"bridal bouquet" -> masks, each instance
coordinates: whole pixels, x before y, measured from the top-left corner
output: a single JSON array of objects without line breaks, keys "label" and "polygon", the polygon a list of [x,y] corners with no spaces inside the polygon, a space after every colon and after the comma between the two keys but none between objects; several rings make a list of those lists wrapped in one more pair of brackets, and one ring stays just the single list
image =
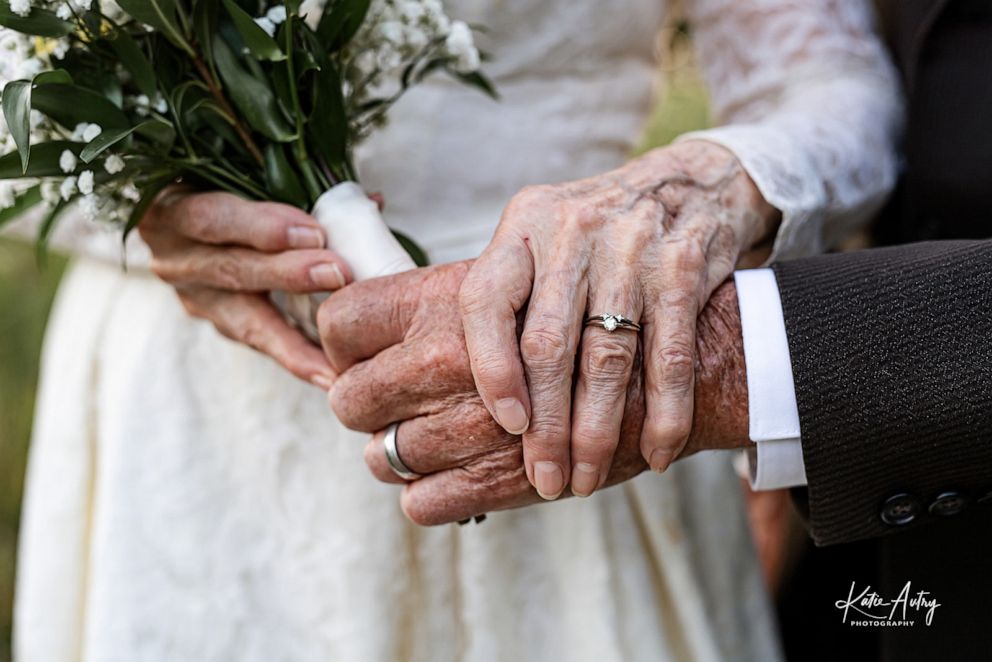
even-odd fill
[{"label": "bridal bouquet", "polygon": [[[228,191],[253,200],[279,201],[312,211],[324,194],[357,179],[351,151],[385,120],[387,112],[406,90],[434,72],[442,72],[494,96],[493,88],[479,70],[480,58],[468,25],[448,19],[440,0],[129,0],[0,0],[0,79],[7,81],[2,94],[4,153],[0,161],[0,224],[38,205],[45,210],[38,243],[43,246],[62,213],[75,203],[89,219],[119,224],[126,237],[161,190],[176,181],[199,189]],[[404,246],[418,257],[415,245],[403,238]]]}]

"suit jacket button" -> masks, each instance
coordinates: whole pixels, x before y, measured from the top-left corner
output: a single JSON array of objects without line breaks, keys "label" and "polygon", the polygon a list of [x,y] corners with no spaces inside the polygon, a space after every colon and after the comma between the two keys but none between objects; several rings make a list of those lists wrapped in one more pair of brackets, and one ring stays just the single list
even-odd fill
[{"label": "suit jacket button", "polygon": [[883,504],[881,512],[881,518],[884,523],[893,526],[900,526],[907,525],[916,520],[922,509],[921,503],[915,496],[905,493],[899,493],[888,498]]},{"label": "suit jacket button", "polygon": [[941,517],[955,515],[961,512],[968,504],[968,498],[964,494],[952,491],[948,491],[940,494],[936,497],[929,507],[930,514]]}]

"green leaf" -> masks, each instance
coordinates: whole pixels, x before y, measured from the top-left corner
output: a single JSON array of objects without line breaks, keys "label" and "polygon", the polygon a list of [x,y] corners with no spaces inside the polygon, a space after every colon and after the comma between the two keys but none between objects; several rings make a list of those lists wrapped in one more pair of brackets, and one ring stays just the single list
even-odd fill
[{"label": "green leaf", "polygon": [[60,216],[67,208],[69,203],[61,199],[47,214],[40,225],[36,240],[36,258],[39,264],[43,264],[47,253],[48,242],[53,231]]},{"label": "green leaf", "polygon": [[13,205],[0,211],[0,227],[15,219],[38,204],[42,202],[41,187],[38,185],[31,188],[17,196]]},{"label": "green leaf", "polygon": [[128,70],[141,92],[150,98],[154,98],[157,93],[157,79],[152,65],[136,41],[124,28],[117,30],[115,35],[107,41],[123,66]]},{"label": "green leaf", "polygon": [[32,106],[71,131],[80,123],[96,123],[104,129],[123,128],[130,126],[130,122],[124,112],[111,101],[97,92],[75,85],[45,83],[34,88],[32,95]]},{"label": "green leaf", "polygon": [[249,74],[239,63],[228,45],[220,36],[215,35],[213,47],[215,64],[230,99],[246,122],[254,129],[270,139],[279,142],[289,142],[296,137],[280,110],[270,85]]},{"label": "green leaf", "polygon": [[224,5],[232,19],[237,30],[251,54],[257,59],[272,61],[283,61],[286,57],[275,40],[258,25],[252,17],[232,0],[222,0]]},{"label": "green leaf", "polygon": [[76,28],[72,23],[58,18],[53,12],[36,7],[32,8],[28,16],[19,16],[12,11],[8,0],[0,0],[0,25],[22,33],[47,38],[60,38],[68,35]]},{"label": "green leaf", "polygon": [[19,153],[10,153],[0,157],[0,180],[9,179],[20,179],[26,177],[66,177],[59,164],[60,157],[64,151],[69,150],[78,156],[84,145],[80,143],[65,141],[54,141],[33,145],[30,162],[26,171],[22,170],[22,165]]},{"label": "green leaf", "polygon": [[309,132],[314,149],[323,159],[328,166],[334,168],[345,165],[347,158],[348,119],[345,107],[340,76],[336,66],[322,45],[318,36],[309,30],[306,34],[309,49],[315,59],[319,71],[313,80],[311,106],[308,122]]},{"label": "green leaf", "polygon": [[392,233],[413,260],[418,267],[425,267],[430,265],[430,261],[425,251],[419,245],[406,235],[393,229]]},{"label": "green leaf", "polygon": [[371,0],[339,0],[329,3],[318,25],[317,34],[331,52],[336,52],[348,44],[360,28],[365,19],[371,4]]},{"label": "green leaf", "polygon": [[188,42],[183,30],[177,10],[176,0],[118,0],[119,6],[131,16],[141,22],[151,26],[166,37],[171,42],[190,56],[195,58],[195,53]]},{"label": "green leaf", "polygon": [[153,119],[143,122],[135,127],[124,129],[115,129],[104,131],[92,141],[81,151],[79,157],[85,163],[90,163],[108,149],[121,142],[137,132],[147,136],[156,142],[165,145],[169,145],[175,140],[175,131],[170,123],[157,119]]},{"label": "green leaf", "polygon": [[266,182],[270,191],[277,201],[287,203],[302,209],[307,207],[309,201],[297,175],[286,156],[284,147],[276,143],[269,143],[265,149],[265,168]]},{"label": "green leaf", "polygon": [[466,74],[457,72],[452,70],[449,70],[453,76],[464,83],[476,88],[484,93],[493,99],[498,101],[500,98],[499,94],[495,87],[488,78],[478,71]]},{"label": "green leaf", "polygon": [[31,143],[30,138],[30,116],[32,83],[28,81],[14,81],[7,84],[3,90],[2,101],[3,114],[20,156],[22,172],[26,172],[29,164]]}]

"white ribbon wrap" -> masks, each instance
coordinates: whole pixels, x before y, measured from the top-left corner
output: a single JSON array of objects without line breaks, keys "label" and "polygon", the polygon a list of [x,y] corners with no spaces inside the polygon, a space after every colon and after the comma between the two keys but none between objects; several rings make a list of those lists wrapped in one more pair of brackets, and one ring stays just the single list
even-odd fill
[{"label": "white ribbon wrap", "polygon": [[[342,257],[350,267],[355,282],[399,273],[416,268],[415,263],[388,228],[376,204],[357,183],[343,182],[330,189],[319,198],[313,210],[313,215],[326,232],[327,247]],[[271,297],[277,307],[313,341],[319,342],[319,334],[316,323],[316,314],[319,307],[330,294],[293,295],[276,291]]]}]

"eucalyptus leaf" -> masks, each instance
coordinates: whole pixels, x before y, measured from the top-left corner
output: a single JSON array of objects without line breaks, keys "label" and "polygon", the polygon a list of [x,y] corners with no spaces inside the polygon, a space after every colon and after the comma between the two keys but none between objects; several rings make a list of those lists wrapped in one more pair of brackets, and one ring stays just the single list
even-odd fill
[{"label": "eucalyptus leaf", "polygon": [[231,49],[220,36],[216,35],[214,39],[213,48],[217,70],[225,86],[225,90],[231,101],[251,127],[268,138],[280,142],[289,142],[297,136],[280,110],[274,94],[268,82],[257,79],[249,73],[240,65]]},{"label": "eucalyptus leaf", "polygon": [[44,84],[36,86],[32,94],[32,106],[68,129],[73,129],[80,123],[95,123],[105,130],[116,128],[127,128],[130,123],[125,113],[110,100],[96,92],[76,85],[56,84]]},{"label": "eucalyptus leaf", "polygon": [[299,177],[292,167],[285,154],[285,149],[282,145],[271,143],[266,146],[265,157],[266,182],[270,191],[278,201],[290,204],[305,209],[308,205],[309,201],[305,191],[301,185]]},{"label": "eucalyptus leaf", "polygon": [[141,22],[151,26],[165,36],[169,41],[188,54],[195,57],[195,53],[190,45],[180,22],[176,0],[117,0],[120,7],[134,18]]},{"label": "eucalyptus leaf", "polygon": [[53,12],[33,6],[28,16],[21,16],[11,11],[9,0],[0,0],[0,25],[22,33],[45,38],[60,38],[69,35],[74,29],[74,25],[70,22],[58,18]]},{"label": "eucalyptus leaf", "polygon": [[20,179],[26,177],[64,177],[65,175],[60,166],[59,161],[63,152],[67,150],[78,156],[85,144],[66,141],[54,141],[33,145],[30,162],[26,171],[22,169],[22,165],[19,154],[15,152],[0,156],[0,180],[9,179]]},{"label": "eucalyptus leaf", "polygon": [[30,121],[32,82],[23,80],[10,82],[3,88],[2,103],[3,114],[20,156],[22,173],[27,171],[29,163],[31,146]]},{"label": "eucalyptus leaf", "polygon": [[125,29],[121,28],[116,31],[112,38],[108,40],[110,46],[124,67],[128,70],[141,92],[150,98],[154,98],[157,93],[157,79],[154,69],[142,49],[134,39]]},{"label": "eucalyptus leaf", "polygon": [[322,42],[332,52],[336,52],[345,46],[357,33],[365,19],[371,4],[371,0],[337,0],[328,3],[317,29],[317,34]]},{"label": "eucalyptus leaf", "polygon": [[269,35],[248,13],[231,0],[222,0],[225,7],[247,48],[256,59],[272,61],[282,61],[287,57],[280,48],[274,38]]},{"label": "eucalyptus leaf", "polygon": [[168,148],[175,139],[175,131],[170,123],[157,119],[153,119],[143,122],[135,127],[124,129],[115,129],[104,131],[92,141],[80,152],[79,157],[84,163],[90,163],[108,149],[130,137],[133,133],[139,133],[147,136],[156,142]]}]

